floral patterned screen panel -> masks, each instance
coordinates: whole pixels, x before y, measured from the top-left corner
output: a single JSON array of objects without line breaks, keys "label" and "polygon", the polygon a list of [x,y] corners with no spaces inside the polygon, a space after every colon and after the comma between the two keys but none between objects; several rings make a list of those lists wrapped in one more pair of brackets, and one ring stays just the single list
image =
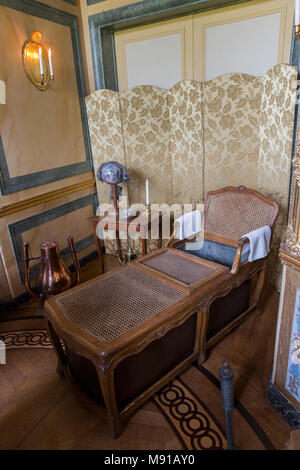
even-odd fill
[{"label": "floral patterned screen panel", "polygon": [[[105,161],[113,160],[122,163],[128,170],[131,180],[124,189],[124,193],[128,192],[129,203],[145,203],[145,180],[149,178],[151,203],[185,204],[203,202],[206,192],[230,185],[243,185],[255,189],[280,203],[280,215],[275,227],[273,249],[270,257],[272,281],[278,286],[280,281],[280,265],[277,259],[278,248],[287,217],[297,77],[297,67],[286,65],[276,65],[260,78],[244,74],[227,74],[202,83],[188,80],[181,81],[168,91],[152,86],[139,86],[125,92],[115,92],[108,90],[97,90],[87,97],[86,101],[95,171]],[[109,187],[97,182],[99,202],[109,202]]]}]

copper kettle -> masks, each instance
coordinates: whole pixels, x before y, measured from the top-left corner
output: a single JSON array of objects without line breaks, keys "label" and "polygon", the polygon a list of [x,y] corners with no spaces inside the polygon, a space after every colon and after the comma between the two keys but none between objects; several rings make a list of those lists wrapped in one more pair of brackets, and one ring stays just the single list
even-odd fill
[{"label": "copper kettle", "polygon": [[[69,235],[68,241],[75,267],[76,274],[73,280],[73,276],[62,260],[59,250],[58,243],[54,241],[48,241],[42,242],[40,246],[41,256],[37,258],[29,258],[29,242],[23,242],[24,269],[24,280],[27,291],[34,297],[40,297],[40,304],[43,305],[46,299],[51,296],[55,295],[74,286],[80,282],[80,268],[74,245],[73,238]],[[40,259],[40,267],[38,275],[36,279],[35,289],[32,289],[29,278],[29,262],[34,259]]]}]

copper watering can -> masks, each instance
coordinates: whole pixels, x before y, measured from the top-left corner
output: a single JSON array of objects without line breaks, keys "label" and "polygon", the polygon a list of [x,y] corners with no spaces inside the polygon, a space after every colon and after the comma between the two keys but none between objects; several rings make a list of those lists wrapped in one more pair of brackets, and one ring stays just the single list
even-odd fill
[{"label": "copper watering can", "polygon": [[[40,248],[41,252],[41,256],[36,258],[31,258],[29,255],[29,243],[24,241],[23,246],[24,268],[24,277],[25,287],[31,296],[40,298],[40,304],[43,305],[46,299],[51,296],[55,295],[74,286],[80,282],[80,268],[74,245],[73,239],[70,235],[67,240],[71,251],[76,273],[74,279],[71,273],[64,263],[59,252],[58,243],[53,241],[48,241],[41,243]],[[29,278],[29,262],[35,259],[40,259],[40,269],[36,279],[35,290],[32,289]]]}]

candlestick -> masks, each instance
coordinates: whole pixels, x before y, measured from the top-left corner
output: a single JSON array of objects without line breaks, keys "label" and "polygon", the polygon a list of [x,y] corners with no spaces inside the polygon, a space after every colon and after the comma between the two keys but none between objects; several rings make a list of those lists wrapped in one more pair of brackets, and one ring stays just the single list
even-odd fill
[{"label": "candlestick", "polygon": [[5,106],[6,102],[6,85],[4,81],[0,80],[0,104],[4,104]]},{"label": "candlestick", "polygon": [[54,75],[53,73],[52,58],[51,54],[51,50],[49,47],[48,53],[49,65],[50,69],[50,73],[51,79]]},{"label": "candlestick", "polygon": [[43,67],[42,52],[41,47],[39,47],[39,57],[40,71],[41,77],[44,74]]},{"label": "candlestick", "polygon": [[148,207],[150,203],[149,198],[149,182],[147,178],[146,183],[146,204]]}]

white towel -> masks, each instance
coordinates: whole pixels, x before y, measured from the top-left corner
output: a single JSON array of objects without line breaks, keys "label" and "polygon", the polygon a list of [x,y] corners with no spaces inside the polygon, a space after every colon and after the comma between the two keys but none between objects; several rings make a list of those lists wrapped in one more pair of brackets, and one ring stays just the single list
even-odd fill
[{"label": "white towel", "polygon": [[246,234],[241,238],[247,237],[249,239],[250,249],[248,259],[249,262],[251,262],[258,259],[263,258],[268,254],[270,249],[271,229],[269,226],[264,226],[250,232]]},{"label": "white towel", "polygon": [[194,210],[183,215],[175,220],[174,227],[174,234],[176,239],[182,240],[186,238],[190,237],[200,232],[202,228],[202,221],[201,212],[198,210]]}]

